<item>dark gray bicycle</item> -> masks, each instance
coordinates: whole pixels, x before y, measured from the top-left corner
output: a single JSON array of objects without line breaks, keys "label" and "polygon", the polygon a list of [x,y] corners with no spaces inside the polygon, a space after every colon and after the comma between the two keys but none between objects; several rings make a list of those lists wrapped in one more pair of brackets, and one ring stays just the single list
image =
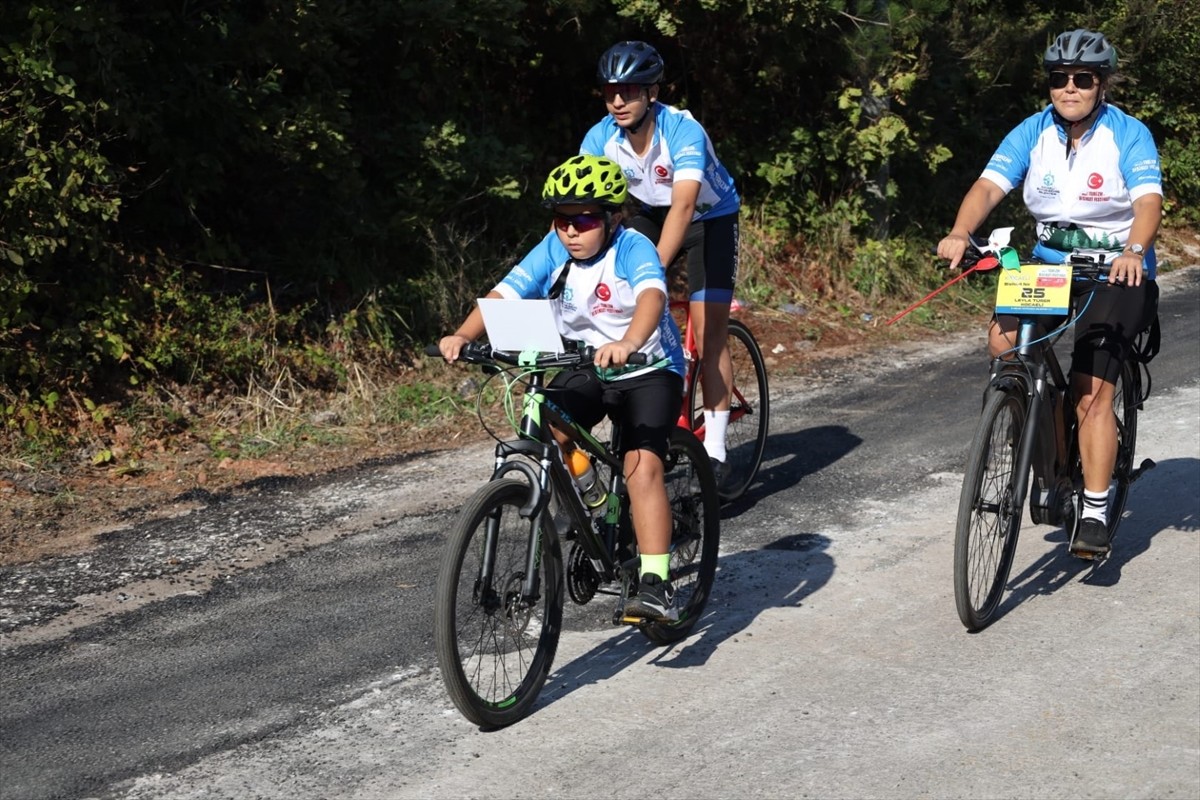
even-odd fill
[{"label": "dark gray bicycle", "polygon": [[[1077,250],[1066,265],[1021,263],[1016,274],[1005,268],[1000,280],[1012,279],[1002,312],[1019,315],[1018,341],[1012,352],[992,361],[991,377],[983,395],[982,413],[968,454],[957,519],[954,559],[954,586],[958,615],[968,630],[979,630],[991,622],[1001,602],[1014,556],[1027,496],[1032,522],[1064,526],[1073,550],[1082,502],[1082,473],[1073,400],[1068,379],[1060,364],[1053,346],[1071,326],[1093,287],[1107,279],[1107,250]],[[1118,444],[1108,516],[1109,537],[1116,536],[1131,484],[1155,464],[1149,459],[1134,467],[1138,413],[1149,393],[1150,379],[1142,334],[1132,355],[1124,363],[1116,385],[1113,402],[1118,431]],[[1065,323],[1051,331],[1044,330],[1047,296],[1055,287],[1066,292],[1070,312]],[[963,261],[968,268],[983,256],[976,241]]]}]

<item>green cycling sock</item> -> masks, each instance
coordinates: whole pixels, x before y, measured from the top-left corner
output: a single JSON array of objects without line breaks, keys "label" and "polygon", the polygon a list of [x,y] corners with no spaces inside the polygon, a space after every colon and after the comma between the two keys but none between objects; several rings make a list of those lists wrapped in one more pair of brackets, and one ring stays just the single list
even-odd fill
[{"label": "green cycling sock", "polygon": [[653,574],[663,580],[667,580],[669,576],[669,570],[670,554],[641,554],[640,559],[641,576]]}]

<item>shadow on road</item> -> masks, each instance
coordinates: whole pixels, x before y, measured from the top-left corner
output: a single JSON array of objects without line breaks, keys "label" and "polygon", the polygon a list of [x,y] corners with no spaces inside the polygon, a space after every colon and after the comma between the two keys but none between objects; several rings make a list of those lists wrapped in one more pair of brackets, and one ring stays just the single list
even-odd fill
[{"label": "shadow on road", "polygon": [[1184,489],[1171,492],[1172,500],[1167,503],[1155,502],[1150,492],[1130,497],[1109,558],[1099,562],[1089,562],[1070,555],[1067,551],[1067,535],[1063,529],[1056,528],[1045,535],[1044,540],[1056,546],[1008,581],[1009,594],[998,609],[997,620],[1035,596],[1052,594],[1057,588],[1077,579],[1086,584],[1100,587],[1116,585],[1120,579],[1122,568],[1149,550],[1154,537],[1165,533],[1196,532],[1200,526],[1200,460],[1187,458],[1162,461],[1142,480],[1155,481],[1160,487],[1171,484]]},{"label": "shadow on road", "polygon": [[722,520],[728,520],[737,517],[753,508],[759,500],[790,489],[799,484],[806,476],[814,474],[843,458],[861,444],[863,440],[841,424],[808,428],[799,431],[769,435],[764,452],[763,466],[755,480],[743,496],[722,508]]},{"label": "shadow on road", "polygon": [[834,560],[825,552],[831,541],[820,533],[799,533],[783,537],[759,550],[735,553],[720,559],[712,596],[705,612],[690,635],[682,641],[666,648],[657,648],[632,628],[627,628],[552,672],[535,708],[534,713],[577,690],[611,678],[629,665],[642,661],[649,652],[658,651],[651,661],[654,666],[676,669],[702,666],[718,648],[734,640],[765,610],[775,608],[799,608],[804,600],[826,584],[834,573]]}]

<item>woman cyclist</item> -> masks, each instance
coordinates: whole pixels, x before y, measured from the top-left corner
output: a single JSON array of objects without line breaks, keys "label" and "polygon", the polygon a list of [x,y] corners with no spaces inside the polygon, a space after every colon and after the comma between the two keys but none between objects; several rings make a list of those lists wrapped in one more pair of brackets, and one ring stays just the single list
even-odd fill
[{"label": "woman cyclist", "polygon": [[[1108,282],[1093,291],[1084,312],[1077,318],[1071,372],[1085,489],[1082,516],[1070,550],[1086,559],[1104,555],[1110,548],[1107,523],[1109,485],[1116,458],[1117,428],[1112,408],[1115,385],[1123,360],[1130,355],[1134,338],[1154,321],[1157,305],[1155,241],[1162,213],[1162,181],[1156,146],[1147,126],[1106,101],[1117,65],[1117,53],[1102,33],[1079,29],[1060,34],[1044,52],[1050,105],[1022,122],[1008,134],[962,202],[951,232],[938,244],[938,254],[956,268],[964,253],[968,238],[1008,192],[1023,182],[1023,200],[1036,222],[1038,241],[1032,256],[1048,263],[1064,263],[1073,248],[1099,248],[1112,251]],[[997,315],[989,325],[989,350],[994,358],[1014,347],[1017,318]]]},{"label": "woman cyclist", "polygon": [[662,264],[669,266],[681,251],[687,253],[690,313],[703,366],[701,377],[705,424],[704,444],[716,471],[719,487],[725,482],[726,436],[731,406],[732,368],[727,342],[727,328],[738,262],[738,216],[741,201],[729,174],[717,158],[707,133],[689,112],[658,102],[659,86],[665,69],[656,49],[641,41],[623,41],[612,46],[600,58],[598,70],[608,114],[585,135],[580,153],[606,156],[621,165],[637,208],[626,224],[655,241]]},{"label": "woman cyclist", "polygon": [[[597,347],[593,366],[556,375],[550,385],[562,390],[555,398],[578,423],[591,428],[608,413],[620,415],[625,476],[640,557],[639,591],[626,602],[625,616],[665,620],[675,620],[674,593],[668,578],[672,519],[664,482],[664,457],[680,410],[685,364],[679,330],[668,310],[665,271],[651,241],[622,225],[621,205],[627,200],[627,183],[617,164],[606,158],[578,154],[553,170],[544,184],[541,202],[553,211],[552,230],[489,292],[488,297],[516,299],[549,298],[555,301],[561,335]],[[476,307],[454,333],[441,339],[438,346],[447,361],[457,360],[463,346],[485,332],[481,314]],[[646,366],[627,365],[628,357],[637,351],[647,354]]]}]

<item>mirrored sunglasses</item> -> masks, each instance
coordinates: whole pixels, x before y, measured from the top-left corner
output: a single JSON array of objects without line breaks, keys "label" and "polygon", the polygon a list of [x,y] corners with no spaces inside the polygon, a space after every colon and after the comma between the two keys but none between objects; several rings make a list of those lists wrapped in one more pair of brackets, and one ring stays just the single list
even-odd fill
[{"label": "mirrored sunglasses", "polygon": [[618,94],[627,102],[638,99],[644,87],[640,84],[624,83],[619,83],[615,84],[606,84],[602,87],[604,96],[606,101],[611,102]]},{"label": "mirrored sunglasses", "polygon": [[573,215],[556,214],[554,216],[554,225],[558,230],[565,231],[572,225],[578,233],[588,232],[597,228],[605,223],[606,218],[605,214],[585,213]]},{"label": "mirrored sunglasses", "polygon": [[1068,73],[1060,71],[1051,71],[1048,76],[1048,82],[1051,89],[1061,89],[1066,87],[1069,82],[1073,82],[1076,88],[1080,90],[1087,90],[1093,88],[1096,84],[1098,80],[1096,74],[1089,72],[1079,72],[1072,75]]}]

